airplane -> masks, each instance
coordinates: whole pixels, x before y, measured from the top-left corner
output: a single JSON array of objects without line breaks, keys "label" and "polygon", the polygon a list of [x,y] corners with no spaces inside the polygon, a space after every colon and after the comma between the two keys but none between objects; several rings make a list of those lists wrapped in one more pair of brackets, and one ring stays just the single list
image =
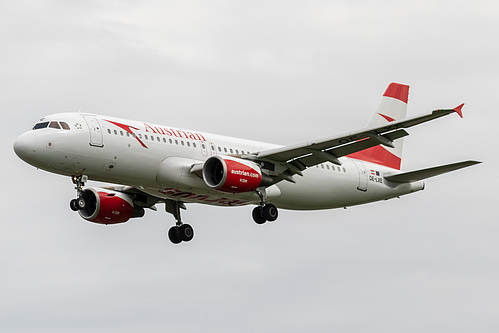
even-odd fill
[{"label": "airplane", "polygon": [[[176,222],[168,231],[169,240],[175,244],[192,240],[194,233],[192,226],[182,222],[180,209],[186,209],[185,204],[196,203],[228,207],[233,206],[256,205],[252,212],[252,218],[258,224],[275,221],[278,216],[278,209],[297,210],[318,210],[348,207],[393,198],[423,190],[425,186],[424,179],[480,163],[471,160],[406,172],[401,171],[403,137],[408,135],[407,128],[454,113],[462,117],[462,104],[452,109],[437,109],[429,113],[406,119],[409,85],[390,82],[378,106],[365,128],[321,139],[285,146],[253,141],[144,122],[87,113],[60,113],[41,118],[32,129],[19,136],[13,143],[14,152],[28,164],[53,173],[71,177],[76,189],[76,197],[70,201],[70,207],[87,221],[103,224],[116,224],[144,216],[146,209],[157,210],[156,204],[164,202],[166,212],[172,214]],[[117,184],[98,188],[84,188],[88,180]]]}]

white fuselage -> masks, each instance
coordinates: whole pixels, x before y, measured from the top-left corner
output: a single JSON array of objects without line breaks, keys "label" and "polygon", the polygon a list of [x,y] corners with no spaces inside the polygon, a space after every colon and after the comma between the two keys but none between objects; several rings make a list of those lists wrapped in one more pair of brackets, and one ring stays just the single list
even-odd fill
[{"label": "white fuselage", "polygon": [[[136,187],[146,193],[162,199],[226,206],[235,206],[259,203],[260,199],[256,192],[236,193],[221,192],[208,187],[202,178],[190,171],[194,164],[201,163],[213,155],[228,156],[245,155],[279,147],[271,144],[211,134],[104,116],[76,113],[65,113],[43,117],[43,122],[64,122],[69,125],[69,129],[47,127],[26,132],[17,139],[14,145],[16,152],[22,159],[36,167],[58,174],[70,176],[85,174],[93,180]],[[423,189],[424,185],[422,181],[412,183],[396,184],[386,181],[382,176],[400,172],[386,167],[345,157],[341,159],[342,165],[338,166],[328,162],[306,169],[301,176],[294,175],[295,183],[282,181],[267,188],[268,201],[283,209],[307,210],[344,207],[396,197]]]}]

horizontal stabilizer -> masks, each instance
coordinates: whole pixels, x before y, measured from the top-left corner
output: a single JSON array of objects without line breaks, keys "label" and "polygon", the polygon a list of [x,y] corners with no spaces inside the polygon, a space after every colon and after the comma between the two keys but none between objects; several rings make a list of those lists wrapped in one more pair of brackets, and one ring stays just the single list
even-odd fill
[{"label": "horizontal stabilizer", "polygon": [[477,164],[482,163],[477,161],[466,161],[445,165],[420,170],[391,175],[383,177],[388,181],[396,183],[407,183],[419,181],[428,178],[463,168]]}]

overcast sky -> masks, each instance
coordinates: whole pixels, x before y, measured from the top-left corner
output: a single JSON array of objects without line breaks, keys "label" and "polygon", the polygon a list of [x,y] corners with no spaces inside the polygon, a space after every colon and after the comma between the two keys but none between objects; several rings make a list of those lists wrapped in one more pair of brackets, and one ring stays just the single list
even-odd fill
[{"label": "overcast sky", "polygon": [[[498,150],[499,4],[495,1],[138,1],[0,1],[0,108],[3,119],[1,147],[2,215],[0,226],[0,331],[5,332],[228,332],[491,332],[499,330],[499,276]],[[107,226],[88,223],[68,208],[75,191],[69,178],[37,170],[16,157],[11,142],[46,114],[79,110],[288,145],[358,129],[368,121],[387,85],[393,81],[411,85],[408,114],[412,116],[439,108],[452,108],[464,102],[464,120],[454,115],[413,128],[405,140],[403,170],[408,170],[470,159],[485,161],[480,165],[428,180],[424,191],[398,199],[345,209],[314,212],[281,211],[278,222],[257,226],[251,219],[251,207],[226,209],[190,204],[182,219],[195,227],[194,241],[175,247],[165,236],[174,219],[162,209],[121,225]]]}]

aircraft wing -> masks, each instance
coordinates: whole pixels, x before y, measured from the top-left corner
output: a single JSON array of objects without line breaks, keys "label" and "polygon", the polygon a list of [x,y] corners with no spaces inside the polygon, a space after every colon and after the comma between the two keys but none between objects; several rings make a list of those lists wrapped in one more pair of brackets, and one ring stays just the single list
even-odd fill
[{"label": "aircraft wing", "polygon": [[393,141],[403,137],[409,135],[404,129],[454,113],[462,117],[462,108],[464,104],[462,104],[453,109],[441,109],[435,110],[428,114],[418,116],[398,121],[391,122],[386,125],[378,127],[366,128],[341,135],[326,138],[319,140],[307,142],[300,144],[282,147],[259,152],[250,159],[285,165],[288,178],[284,175],[283,179],[287,179],[294,174],[300,174],[305,168],[326,162],[331,162],[335,164],[340,165],[339,157],[345,156],[380,144],[389,147],[393,147]]},{"label": "aircraft wing", "polygon": [[104,186],[101,188],[117,192],[124,193],[130,196],[133,200],[135,204],[141,207],[156,210],[155,204],[161,199],[148,193],[147,193],[134,186],[127,186],[119,185],[115,186],[112,185],[108,186]]}]

